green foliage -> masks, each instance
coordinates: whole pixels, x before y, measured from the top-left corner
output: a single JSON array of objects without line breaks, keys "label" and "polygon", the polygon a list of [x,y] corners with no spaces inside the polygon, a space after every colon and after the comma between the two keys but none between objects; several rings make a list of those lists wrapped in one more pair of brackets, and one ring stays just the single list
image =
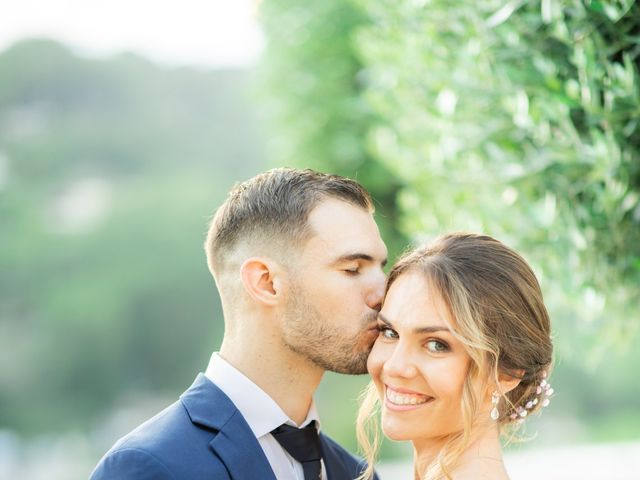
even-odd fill
[{"label": "green foliage", "polygon": [[437,1],[403,3],[402,9],[385,2],[359,2],[370,18],[370,25],[359,29],[357,40],[369,81],[366,96],[380,120],[369,128],[368,142],[377,160],[383,163],[407,185],[398,195],[406,232],[415,237],[430,236],[444,230],[485,230],[521,250],[538,268],[552,305],[572,311],[566,313],[578,321],[619,319],[619,328],[638,328],[640,271],[640,131],[637,124],[640,105],[638,70],[640,7],[632,2],[513,2],[493,1],[476,3]]},{"label": "green foliage", "polygon": [[60,45],[44,41],[23,42],[0,56],[0,314],[0,425],[25,433],[88,428],[127,395],[143,393],[176,397],[204,367],[222,332],[222,319],[213,282],[208,273],[202,247],[207,220],[214,207],[221,202],[231,184],[263,169],[259,135],[244,98],[248,77],[245,72],[223,71],[164,70],[131,55],[101,62],[78,59]]}]

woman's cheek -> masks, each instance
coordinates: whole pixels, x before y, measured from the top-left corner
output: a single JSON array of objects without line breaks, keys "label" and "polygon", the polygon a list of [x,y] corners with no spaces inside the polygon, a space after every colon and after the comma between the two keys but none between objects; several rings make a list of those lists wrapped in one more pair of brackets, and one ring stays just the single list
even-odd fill
[{"label": "woman's cheek", "polygon": [[367,367],[369,373],[378,393],[380,399],[384,394],[384,387],[382,382],[381,375],[384,363],[382,348],[381,347],[379,339],[375,344],[368,358]]},{"label": "woman's cheek", "polygon": [[377,339],[368,358],[367,364],[367,368],[369,373],[374,381],[379,381],[380,375],[384,361],[384,348],[379,339]]}]

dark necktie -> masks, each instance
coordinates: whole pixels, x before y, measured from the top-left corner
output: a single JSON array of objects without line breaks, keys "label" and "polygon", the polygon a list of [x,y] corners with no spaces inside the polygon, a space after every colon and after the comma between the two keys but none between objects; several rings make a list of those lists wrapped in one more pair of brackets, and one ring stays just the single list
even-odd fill
[{"label": "dark necktie", "polygon": [[319,437],[313,420],[310,424],[303,428],[298,428],[284,424],[274,429],[271,433],[281,446],[296,460],[302,464],[305,480],[321,480],[321,465],[320,461],[322,456]]}]

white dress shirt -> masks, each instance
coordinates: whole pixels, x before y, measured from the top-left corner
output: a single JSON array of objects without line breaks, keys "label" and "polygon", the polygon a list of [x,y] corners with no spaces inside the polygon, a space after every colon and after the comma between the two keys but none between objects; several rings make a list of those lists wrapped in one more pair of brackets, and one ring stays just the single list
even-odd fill
[{"label": "white dress shirt", "polygon": [[[216,351],[211,357],[205,376],[223,391],[231,400],[243,416],[259,443],[275,475],[278,480],[304,480],[303,466],[284,450],[270,432],[285,423],[295,427],[302,428],[314,420],[319,427],[319,420],[315,404],[313,400],[306,418],[301,425],[296,425],[272,398],[242,373],[221,357]],[[322,479],[327,480],[326,471],[322,461]]]}]

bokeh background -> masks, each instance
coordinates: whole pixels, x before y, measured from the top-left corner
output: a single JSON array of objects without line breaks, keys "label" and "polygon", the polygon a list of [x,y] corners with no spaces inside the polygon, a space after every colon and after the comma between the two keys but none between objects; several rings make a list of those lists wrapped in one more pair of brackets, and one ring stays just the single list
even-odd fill
[{"label": "bokeh background", "polygon": [[[593,1],[321,0],[130,2],[0,0],[0,231],[0,479],[83,479],[115,440],[178,397],[204,367],[222,337],[222,320],[217,294],[206,268],[202,245],[208,219],[233,184],[274,166],[310,167],[359,179],[376,197],[378,220],[393,260],[406,246],[452,230],[483,231],[518,249],[536,269],[552,316],[556,349],[555,398],[541,417],[531,420],[524,433],[531,441],[508,448],[508,463],[524,478],[544,467],[547,478],[570,478],[582,464],[596,479],[598,464],[609,478],[640,478],[614,471],[627,461],[640,468],[640,348],[640,127],[640,5],[630,0]],[[328,374],[317,395],[324,429],[355,453],[354,421],[358,395],[367,378]],[[411,456],[409,446],[386,441],[382,452],[383,468],[405,468]]]}]

